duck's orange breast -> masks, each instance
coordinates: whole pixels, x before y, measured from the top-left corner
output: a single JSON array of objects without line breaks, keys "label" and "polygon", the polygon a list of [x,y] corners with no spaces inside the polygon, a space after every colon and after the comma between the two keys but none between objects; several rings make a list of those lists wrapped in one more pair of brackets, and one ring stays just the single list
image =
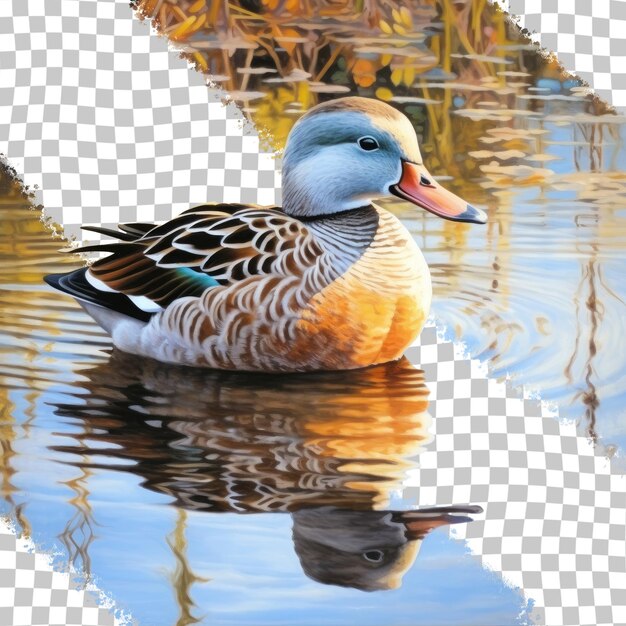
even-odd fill
[{"label": "duck's orange breast", "polygon": [[392,235],[376,237],[368,250],[345,273],[312,299],[308,310],[303,319],[316,327],[315,333],[324,336],[331,346],[335,355],[343,355],[344,363],[334,365],[346,367],[361,367],[398,359],[420,332],[428,315],[431,301],[431,284],[429,271],[421,252],[406,229],[391,215],[387,214],[394,222]]}]

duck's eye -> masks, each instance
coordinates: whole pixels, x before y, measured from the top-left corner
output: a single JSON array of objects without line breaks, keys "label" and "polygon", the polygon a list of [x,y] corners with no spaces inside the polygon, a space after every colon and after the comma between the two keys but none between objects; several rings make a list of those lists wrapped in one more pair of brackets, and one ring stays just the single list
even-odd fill
[{"label": "duck's eye", "polygon": [[384,556],[384,552],[381,550],[370,550],[363,553],[363,556],[367,561],[375,563],[379,563],[383,560]]},{"label": "duck's eye", "polygon": [[369,151],[377,150],[379,147],[377,140],[370,136],[366,136],[359,139],[358,142],[359,146],[364,150]]}]

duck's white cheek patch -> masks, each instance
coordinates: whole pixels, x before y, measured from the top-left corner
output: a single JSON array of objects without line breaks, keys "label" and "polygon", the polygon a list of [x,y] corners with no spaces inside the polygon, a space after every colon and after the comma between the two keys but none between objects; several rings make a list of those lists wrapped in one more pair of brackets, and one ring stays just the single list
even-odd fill
[{"label": "duck's white cheek patch", "polygon": [[385,192],[390,193],[390,188],[394,185],[398,184],[401,179],[402,175],[402,162],[399,158],[396,167],[396,172],[392,180],[387,184]]},{"label": "duck's white cheek patch", "polygon": [[302,184],[308,186],[310,197],[323,196],[328,198],[327,202],[334,202],[339,211],[359,207],[377,197],[387,195],[390,187],[400,180],[402,168],[400,159],[385,155],[379,150],[370,152],[359,149],[356,145],[342,145],[325,149],[318,159],[310,159],[304,163],[301,178]]}]

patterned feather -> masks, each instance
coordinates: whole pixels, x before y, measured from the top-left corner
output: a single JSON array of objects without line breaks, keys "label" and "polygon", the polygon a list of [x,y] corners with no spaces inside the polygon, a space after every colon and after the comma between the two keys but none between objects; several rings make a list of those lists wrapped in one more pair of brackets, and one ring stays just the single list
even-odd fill
[{"label": "patterned feather", "polygon": [[109,251],[110,255],[93,263],[89,273],[110,288],[127,295],[144,296],[164,307],[181,297],[201,295],[208,287],[232,284],[253,276],[268,275],[286,276],[301,275],[313,259],[322,255],[322,249],[302,222],[285,214],[278,209],[269,209],[252,206],[218,204],[200,206],[189,210],[161,225],[121,224],[119,232],[86,227],[123,240],[118,242],[108,242],[80,247],[77,251]]}]

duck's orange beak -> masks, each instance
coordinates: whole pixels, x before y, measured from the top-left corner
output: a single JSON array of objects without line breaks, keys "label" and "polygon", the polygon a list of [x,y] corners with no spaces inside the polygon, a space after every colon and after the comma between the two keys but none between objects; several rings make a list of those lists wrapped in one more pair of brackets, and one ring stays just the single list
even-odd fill
[{"label": "duck's orange beak", "polygon": [[402,161],[402,175],[400,181],[389,189],[393,194],[441,217],[449,220],[482,224],[486,223],[487,217],[485,212],[472,206],[451,192],[439,185],[432,177],[423,165]]}]

